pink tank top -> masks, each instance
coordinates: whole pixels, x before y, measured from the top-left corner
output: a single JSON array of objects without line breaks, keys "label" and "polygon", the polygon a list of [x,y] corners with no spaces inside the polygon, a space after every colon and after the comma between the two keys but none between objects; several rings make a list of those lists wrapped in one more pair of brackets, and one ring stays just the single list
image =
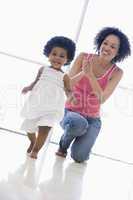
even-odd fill
[{"label": "pink tank top", "polygon": [[[69,110],[79,113],[84,116],[87,116],[95,118],[100,116],[100,105],[98,97],[93,93],[90,83],[88,78],[84,76],[73,88],[73,92],[75,96],[78,101],[79,102],[75,105],[71,104],[70,102],[66,102],[65,107]],[[97,79],[98,82],[102,89],[104,90],[107,84],[110,77],[113,72],[117,67],[115,64],[105,72],[105,74],[98,78]]]}]

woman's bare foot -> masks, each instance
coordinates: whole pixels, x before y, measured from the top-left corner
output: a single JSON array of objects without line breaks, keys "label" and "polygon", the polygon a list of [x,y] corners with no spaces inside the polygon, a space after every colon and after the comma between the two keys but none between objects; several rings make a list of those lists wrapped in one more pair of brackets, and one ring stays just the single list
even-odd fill
[{"label": "woman's bare foot", "polygon": [[37,158],[38,153],[33,151],[30,153],[30,157],[34,159],[38,159]]}]

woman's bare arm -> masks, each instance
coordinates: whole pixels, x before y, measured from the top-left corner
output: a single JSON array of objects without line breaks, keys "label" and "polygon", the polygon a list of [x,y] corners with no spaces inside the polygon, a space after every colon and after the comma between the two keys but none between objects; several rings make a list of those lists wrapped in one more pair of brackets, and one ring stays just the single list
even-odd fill
[{"label": "woman's bare arm", "polygon": [[121,79],[123,75],[123,71],[122,70],[118,68],[119,69],[117,69],[113,72],[112,76],[109,80],[107,85],[105,89],[102,93],[101,99],[101,103],[104,103],[111,95],[117,86]]},{"label": "woman's bare arm", "polygon": [[91,68],[89,65],[89,73],[85,72],[84,75],[86,75],[88,78],[90,82],[93,92],[98,98],[101,104],[105,102],[111,95],[115,89],[121,79],[123,75],[123,71],[119,68],[116,68],[112,74],[112,76],[111,76],[105,89],[103,90],[99,84],[94,74],[93,73],[90,68]]},{"label": "woman's bare arm", "polygon": [[86,53],[80,53],[78,57],[77,57],[70,70],[68,74],[71,80],[71,84],[72,88],[79,80],[80,82],[80,80],[83,76],[84,74],[82,70],[82,65],[84,58],[86,55]]},{"label": "woman's bare arm", "polygon": [[68,73],[69,77],[71,78],[78,74],[78,73],[82,71],[82,65],[83,59],[86,54],[84,53],[80,53],[77,57],[72,66],[69,72]]},{"label": "woman's bare arm", "polygon": [[[104,103],[111,95],[115,89],[122,77],[123,73],[123,71],[122,70],[118,68],[113,72],[112,76],[108,82],[107,86],[106,86],[105,90],[102,89],[97,80],[92,70],[92,66],[87,66],[88,65],[84,63],[89,61],[85,60],[87,61],[84,62],[86,54],[87,53],[81,53],[76,59],[71,69],[70,68],[69,76],[71,80],[71,85],[73,88],[73,85],[77,83],[83,76],[87,76],[89,80],[93,90],[94,94],[96,94],[100,101],[100,103]],[[90,65],[92,63],[88,64]],[[83,65],[83,69],[82,67]]]}]

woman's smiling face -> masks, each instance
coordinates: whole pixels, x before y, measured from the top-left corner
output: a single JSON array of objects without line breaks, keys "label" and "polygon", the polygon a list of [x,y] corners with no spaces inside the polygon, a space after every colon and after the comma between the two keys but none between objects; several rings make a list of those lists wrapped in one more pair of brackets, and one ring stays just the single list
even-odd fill
[{"label": "woman's smiling face", "polygon": [[105,57],[103,58],[110,61],[115,57],[116,57],[117,54],[119,50],[120,45],[120,41],[118,37],[112,34],[110,35],[108,35],[103,41],[100,47],[99,53],[101,57]]}]

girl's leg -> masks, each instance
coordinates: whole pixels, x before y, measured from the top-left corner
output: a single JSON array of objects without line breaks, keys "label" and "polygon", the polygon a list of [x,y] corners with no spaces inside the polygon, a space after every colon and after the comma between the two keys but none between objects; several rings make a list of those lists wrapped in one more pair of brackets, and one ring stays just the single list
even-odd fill
[{"label": "girl's leg", "polygon": [[30,140],[30,144],[27,150],[28,155],[30,152],[31,154],[31,152],[36,140],[36,134],[37,128],[36,127],[37,119],[25,119],[22,124],[21,127],[21,129],[27,132],[28,139]]},{"label": "girl's leg", "polygon": [[52,127],[39,126],[39,129],[35,144],[34,145],[32,151],[30,155],[30,157],[36,159],[38,154],[38,153],[42,147],[45,142],[49,132],[51,128]]},{"label": "girl's leg", "polygon": [[27,133],[28,139],[30,140],[30,144],[27,150],[28,155],[30,153],[31,153],[33,147],[36,141],[36,134],[34,133]]},{"label": "girl's leg", "polygon": [[65,157],[67,153],[67,149],[68,149],[71,143],[76,137],[84,135],[88,127],[88,123],[86,119],[80,115],[80,114],[69,111],[67,111],[64,117],[62,122],[61,123],[62,128],[64,129],[64,133],[61,138],[59,144],[59,148],[55,155],[58,155],[64,157]]},{"label": "girl's leg", "polygon": [[95,143],[97,137],[100,131],[101,127],[101,120],[99,119],[92,119],[92,120],[88,122],[89,126],[86,132],[83,136],[79,137],[76,138],[72,145],[71,150],[71,157],[77,162],[84,162],[84,161],[89,159],[89,157],[91,150]]}]

